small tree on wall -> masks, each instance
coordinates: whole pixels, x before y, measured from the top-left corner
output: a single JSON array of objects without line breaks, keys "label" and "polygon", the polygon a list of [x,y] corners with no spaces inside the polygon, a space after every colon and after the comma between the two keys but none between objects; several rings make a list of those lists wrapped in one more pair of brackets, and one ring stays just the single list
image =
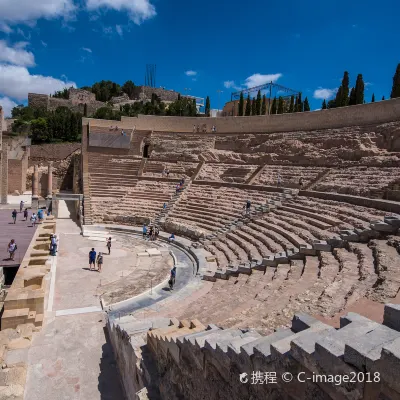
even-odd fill
[{"label": "small tree on wall", "polygon": [[264,94],[262,98],[261,115],[265,115],[267,110],[266,95]]},{"label": "small tree on wall", "polygon": [[249,94],[246,101],[245,116],[250,116],[251,114],[251,102]]},{"label": "small tree on wall", "polygon": [[253,116],[257,115],[257,100],[254,98],[252,101],[252,114]]},{"label": "small tree on wall", "polygon": [[87,105],[85,102],[84,107],[84,117],[87,117]]},{"label": "small tree on wall", "polygon": [[372,103],[375,102],[375,96],[373,92],[371,100]]},{"label": "small tree on wall", "polygon": [[243,116],[244,114],[244,97],[242,91],[240,94],[239,107],[239,111],[238,109],[239,116]]},{"label": "small tree on wall", "polygon": [[282,97],[280,96],[278,100],[278,104],[277,113],[279,114],[283,114],[284,110],[284,102]]},{"label": "small tree on wall", "polygon": [[356,103],[354,104],[363,104],[364,102],[364,89],[365,87],[363,79],[362,74],[358,74],[356,82],[355,91],[355,97]]},{"label": "small tree on wall", "polygon": [[290,100],[289,113],[293,113],[294,111],[294,96],[292,95]]}]

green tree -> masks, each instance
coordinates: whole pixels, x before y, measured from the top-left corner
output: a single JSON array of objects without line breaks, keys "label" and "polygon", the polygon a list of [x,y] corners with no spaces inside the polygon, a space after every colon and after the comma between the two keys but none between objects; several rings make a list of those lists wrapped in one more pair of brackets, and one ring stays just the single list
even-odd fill
[{"label": "green tree", "polygon": [[336,108],[336,103],[334,99],[329,101],[328,100],[327,107],[329,109]]},{"label": "green tree", "polygon": [[363,104],[364,102],[364,91],[365,87],[363,79],[362,74],[358,74],[356,81],[355,90],[355,96],[356,104]]},{"label": "green tree", "polygon": [[346,70],[343,77],[342,82],[342,83],[336,95],[335,102],[336,107],[342,107],[348,105],[349,99],[349,74]]},{"label": "green tree", "polygon": [[261,111],[261,101],[262,103],[261,96],[261,91],[259,90],[257,94],[256,105],[256,114],[259,115],[260,115]]},{"label": "green tree", "polygon": [[253,116],[257,115],[257,102],[255,98],[253,98],[252,103],[252,114]]},{"label": "green tree", "polygon": [[244,99],[243,92],[241,92],[240,95],[238,110],[238,114],[239,116],[243,116],[244,114]]},{"label": "green tree", "polygon": [[295,109],[294,106],[294,96],[292,95],[290,100],[289,113],[293,113]]},{"label": "green tree", "polygon": [[354,87],[353,87],[350,92],[349,100],[348,105],[355,105],[356,103],[356,91]]},{"label": "green tree", "polygon": [[382,101],[384,101],[385,100],[385,96],[382,96]]},{"label": "green tree", "polygon": [[390,97],[392,98],[396,98],[400,97],[400,62],[397,66],[396,71],[393,77],[393,83]]},{"label": "green tree", "polygon": [[322,105],[322,109],[327,109],[327,104],[325,99],[324,98]]},{"label": "green tree", "polygon": [[374,103],[375,101],[375,97],[374,92],[372,95],[371,102]]},{"label": "green tree", "polygon": [[57,98],[65,99],[69,99],[69,90],[66,88],[65,88],[61,91],[56,91],[52,96],[52,97]]},{"label": "green tree", "polygon": [[49,137],[48,136],[47,122],[45,118],[39,118],[31,121],[31,129],[32,141],[35,143],[42,143],[48,141]]},{"label": "green tree", "polygon": [[246,102],[245,112],[245,116],[250,116],[251,114],[251,104],[250,95],[248,95]]},{"label": "green tree", "polygon": [[267,108],[266,95],[264,94],[262,98],[261,115],[265,115],[267,110]]},{"label": "green tree", "polygon": [[299,112],[303,112],[303,106],[302,97],[302,93],[300,92],[297,99],[297,107],[296,111]]},{"label": "green tree", "polygon": [[128,95],[130,99],[134,99],[135,95],[135,86],[133,82],[134,81],[129,80],[124,83],[124,84],[121,88],[122,92],[123,92]]},{"label": "green tree", "polygon": [[194,118],[197,114],[197,108],[196,99],[192,99],[192,116],[194,116]]},{"label": "green tree", "polygon": [[211,108],[210,103],[210,99],[208,95],[206,98],[205,110],[205,114],[208,118],[210,115]]},{"label": "green tree", "polygon": [[304,111],[306,112],[310,111],[310,107],[309,102],[307,96],[304,101]]},{"label": "green tree", "polygon": [[277,113],[279,114],[283,114],[284,110],[284,102],[282,96],[280,96],[278,100],[278,104]]},{"label": "green tree", "polygon": [[277,101],[276,96],[275,96],[272,103],[271,110],[270,114],[276,114],[277,112]]}]

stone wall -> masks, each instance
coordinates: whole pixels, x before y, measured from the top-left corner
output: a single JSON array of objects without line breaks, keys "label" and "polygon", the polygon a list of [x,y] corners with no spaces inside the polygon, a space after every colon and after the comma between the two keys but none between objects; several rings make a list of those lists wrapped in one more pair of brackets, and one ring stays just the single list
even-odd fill
[{"label": "stone wall", "polygon": [[340,128],[348,126],[376,124],[400,120],[400,98],[372,103],[347,107],[309,112],[248,117],[231,117],[211,118],[181,117],[162,117],[141,115],[137,118],[131,117],[122,117],[122,120],[139,130],[148,130],[170,132],[193,132],[193,125],[207,124],[207,132],[211,132],[212,126],[216,126],[218,132],[235,132],[239,133],[260,132],[266,133],[279,132],[304,131],[334,128]]},{"label": "stone wall", "polygon": [[65,159],[73,153],[81,148],[81,142],[75,142],[73,143],[45,144],[41,145],[32,145],[30,152],[30,165],[32,165],[36,162],[41,161],[59,161]]},{"label": "stone wall", "polygon": [[69,101],[70,99],[73,104],[95,103],[96,102],[96,98],[95,94],[85,90],[72,88],[70,89],[69,90]]},{"label": "stone wall", "polygon": [[45,94],[28,93],[28,106],[34,109],[36,109],[43,108],[47,110],[49,106],[49,96]]},{"label": "stone wall", "polygon": [[15,159],[9,159],[8,178],[8,193],[11,194],[17,191],[22,194],[26,191],[26,187],[28,164],[28,155],[26,152],[21,160]]},{"label": "stone wall", "polygon": [[[1,106],[0,107],[0,137],[2,132],[7,130],[7,124],[5,122],[4,116],[4,112]],[[1,139],[0,142],[1,143]],[[1,145],[0,146],[1,148]]]},{"label": "stone wall", "polygon": [[147,99],[151,99],[153,93],[154,93],[163,101],[174,101],[178,99],[178,97],[179,93],[175,91],[171,90],[167,90],[159,88],[155,88],[147,86],[136,86],[134,92],[134,98],[136,99],[140,99],[144,96]]}]

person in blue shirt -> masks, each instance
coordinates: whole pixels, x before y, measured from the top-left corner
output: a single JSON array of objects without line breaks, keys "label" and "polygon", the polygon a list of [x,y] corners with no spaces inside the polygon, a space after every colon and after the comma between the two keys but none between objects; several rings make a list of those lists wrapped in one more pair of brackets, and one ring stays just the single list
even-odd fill
[{"label": "person in blue shirt", "polygon": [[174,284],[175,286],[176,272],[176,266],[175,266],[171,269],[170,273],[170,277],[169,282],[170,290],[173,290]]},{"label": "person in blue shirt", "polygon": [[94,248],[93,247],[89,253],[89,270],[92,270],[92,264],[93,266],[93,270],[95,270],[96,258],[96,252]]},{"label": "person in blue shirt", "polygon": [[39,222],[40,224],[43,219],[43,215],[44,217],[43,212],[43,210],[41,209],[39,209],[37,214],[38,216],[38,217]]},{"label": "person in blue shirt", "polygon": [[175,240],[175,236],[173,232],[168,239],[169,241],[170,242]]},{"label": "person in blue shirt", "polygon": [[145,224],[143,226],[143,231],[142,229],[143,233],[143,238],[146,238],[147,236],[147,228]]}]

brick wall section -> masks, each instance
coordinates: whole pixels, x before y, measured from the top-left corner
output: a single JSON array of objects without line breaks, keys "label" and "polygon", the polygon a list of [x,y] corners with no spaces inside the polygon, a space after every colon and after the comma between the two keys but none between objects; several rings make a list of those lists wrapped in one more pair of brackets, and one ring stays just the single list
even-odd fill
[{"label": "brick wall section", "polygon": [[128,127],[134,127],[138,130],[150,130],[164,132],[193,132],[193,125],[207,124],[207,132],[211,132],[212,126],[216,126],[218,133],[242,133],[261,132],[266,133],[289,132],[302,130],[306,131],[333,128],[340,128],[348,126],[376,124],[400,120],[400,98],[361,105],[352,106],[334,109],[300,113],[246,117],[197,118],[193,117],[162,117],[141,115],[137,118],[131,117],[122,117],[122,123]]},{"label": "brick wall section", "polygon": [[[53,161],[62,160],[66,158],[76,151],[81,148],[81,142],[76,142],[74,143],[46,144],[40,145],[32,145],[30,152],[30,159],[33,161],[42,161],[40,160]],[[29,164],[32,165],[32,163]]]}]

